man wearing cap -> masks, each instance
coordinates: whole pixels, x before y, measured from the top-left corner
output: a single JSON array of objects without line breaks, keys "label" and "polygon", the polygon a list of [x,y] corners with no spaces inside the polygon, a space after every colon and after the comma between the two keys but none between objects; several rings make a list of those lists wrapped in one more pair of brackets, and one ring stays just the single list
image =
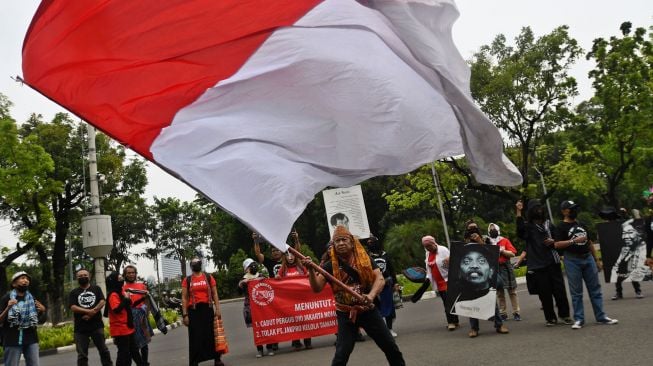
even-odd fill
[{"label": "man wearing cap", "polygon": [[576,220],[580,205],[568,200],[561,203],[560,208],[563,215],[563,222],[559,224],[555,233],[555,241],[552,248],[564,251],[564,260],[574,313],[574,323],[571,329],[581,329],[585,323],[583,301],[583,282],[585,282],[593,309],[596,321],[600,324],[617,324],[619,320],[610,318],[604,313],[602,293],[599,281],[598,271],[602,266],[601,262],[597,257],[594,247],[589,237],[587,228]]},{"label": "man wearing cap", "polygon": [[[338,328],[336,351],[331,365],[346,365],[353,350],[358,327],[362,327],[384,353],[390,365],[395,366],[404,366],[405,362],[401,352],[379,312],[374,306],[373,302],[384,286],[383,276],[376,263],[372,261],[359,241],[343,226],[337,226],[334,231],[330,259],[322,267],[349,288],[363,297],[361,301],[339,286],[331,283],[335,297]],[[309,272],[309,281],[314,292],[321,292],[328,280],[323,275],[316,273],[308,256],[303,261]]]},{"label": "man wearing cap", "polygon": [[31,278],[26,272],[20,271],[13,275],[11,283],[12,290],[0,299],[0,323],[2,323],[3,329],[4,364],[8,366],[18,366],[21,354],[25,356],[25,366],[39,366],[39,352],[38,337],[36,329],[38,323],[45,321],[45,314],[46,308],[39,301],[34,299],[29,290]]}]

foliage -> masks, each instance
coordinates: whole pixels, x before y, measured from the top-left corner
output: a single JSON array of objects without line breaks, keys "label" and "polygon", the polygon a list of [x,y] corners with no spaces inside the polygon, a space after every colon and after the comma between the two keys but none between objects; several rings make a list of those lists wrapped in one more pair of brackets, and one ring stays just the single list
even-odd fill
[{"label": "foliage", "polygon": [[508,45],[504,36],[499,34],[490,45],[482,46],[471,62],[471,86],[472,96],[497,127],[508,136],[511,144],[519,149],[519,167],[524,179],[522,187],[527,187],[529,183],[530,163],[533,152],[542,136],[571,122],[570,98],[577,95],[576,80],[567,73],[582,51],[574,39],[569,36],[568,27],[562,26],[555,29],[550,33],[536,39],[530,27],[524,27],[515,40],[515,46]]},{"label": "foliage", "polygon": [[176,198],[164,198],[160,199],[154,196],[153,215],[156,221],[153,233],[153,239],[159,251],[168,257],[176,259],[179,261],[182,272],[182,277],[187,277],[186,264],[191,258],[197,254],[197,250],[203,245],[207,243],[208,237],[202,223],[205,216],[205,212],[200,205],[194,202],[182,202]]}]

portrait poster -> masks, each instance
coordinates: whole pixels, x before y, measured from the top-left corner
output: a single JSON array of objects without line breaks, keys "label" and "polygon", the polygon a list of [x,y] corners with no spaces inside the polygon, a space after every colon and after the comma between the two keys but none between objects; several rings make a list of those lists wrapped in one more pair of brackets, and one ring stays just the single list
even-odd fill
[{"label": "portrait poster", "polygon": [[652,276],[651,269],[645,265],[646,253],[645,223],[643,219],[630,219],[626,220],[614,221],[597,224],[597,230],[601,251],[605,281],[610,283],[652,280]]},{"label": "portrait poster", "polygon": [[451,314],[473,318],[487,320],[495,316],[496,296],[496,288],[498,269],[499,247],[495,245],[451,243],[447,298],[447,308]]},{"label": "portrait poster", "polygon": [[370,231],[364,201],[361,186],[357,185],[352,187],[331,189],[322,191],[323,195],[330,236],[332,236],[336,226],[341,225],[345,226],[355,236],[362,238],[369,238]]}]

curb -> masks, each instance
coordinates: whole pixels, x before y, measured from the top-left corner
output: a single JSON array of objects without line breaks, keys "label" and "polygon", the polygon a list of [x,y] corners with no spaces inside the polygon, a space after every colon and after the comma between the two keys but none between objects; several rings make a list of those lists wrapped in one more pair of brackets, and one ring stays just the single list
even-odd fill
[{"label": "curb", "polygon": [[[75,344],[59,347],[52,349],[44,350],[39,352],[39,357],[49,356],[52,355],[66,353],[76,351],[76,347]],[[177,321],[166,326],[168,330],[177,328],[181,326],[181,321]],[[107,346],[113,344],[113,338],[104,339]],[[161,334],[161,331],[157,329],[153,329],[154,335]],[[89,343],[89,348],[95,348],[92,342]]]}]

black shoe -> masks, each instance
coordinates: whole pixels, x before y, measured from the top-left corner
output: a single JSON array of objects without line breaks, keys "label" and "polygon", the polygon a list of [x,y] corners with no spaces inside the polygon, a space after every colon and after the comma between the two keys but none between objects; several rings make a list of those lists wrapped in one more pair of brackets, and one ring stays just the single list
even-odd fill
[{"label": "black shoe", "polygon": [[365,340],[362,334],[363,333],[358,332],[354,339],[356,343],[357,342],[364,342]]}]

